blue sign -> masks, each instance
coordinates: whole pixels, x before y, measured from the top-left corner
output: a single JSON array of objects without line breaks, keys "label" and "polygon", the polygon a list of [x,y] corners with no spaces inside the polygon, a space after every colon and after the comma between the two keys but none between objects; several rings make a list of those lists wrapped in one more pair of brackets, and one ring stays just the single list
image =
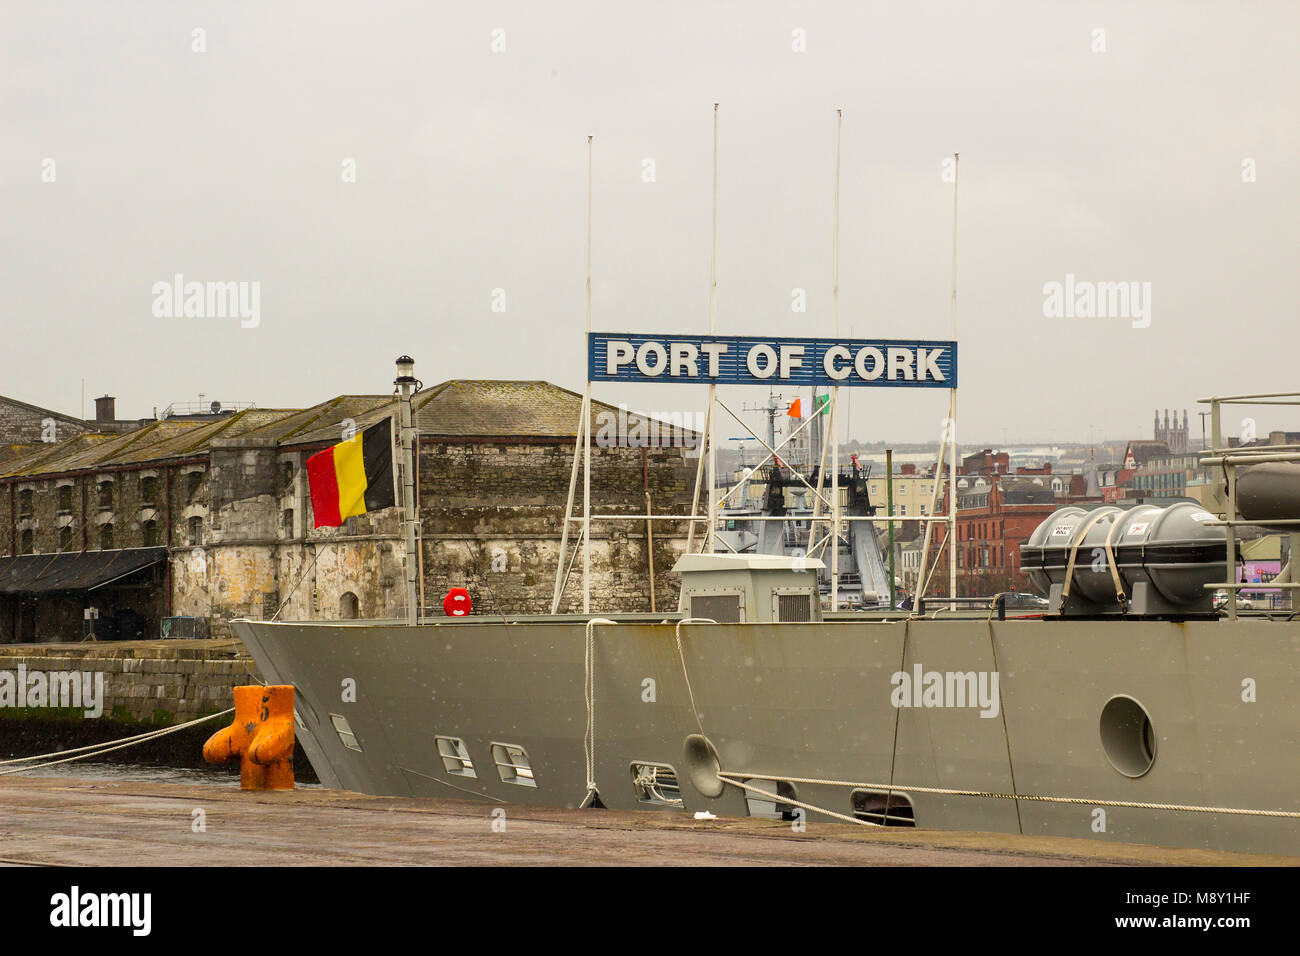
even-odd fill
[{"label": "blue sign", "polygon": [[674,335],[592,332],[589,336],[589,381],[816,386],[957,387],[957,343],[953,341]]}]

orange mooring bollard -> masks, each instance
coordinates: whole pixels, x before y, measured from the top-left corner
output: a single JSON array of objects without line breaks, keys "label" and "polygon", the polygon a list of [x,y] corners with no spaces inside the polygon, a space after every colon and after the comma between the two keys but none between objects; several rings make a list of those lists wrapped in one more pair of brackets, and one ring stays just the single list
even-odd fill
[{"label": "orange mooring bollard", "polygon": [[294,729],[294,689],[292,685],[253,685],[234,688],[235,715],[232,724],[211,736],[203,746],[203,758],[210,763],[219,764],[238,757],[241,761],[241,789],[248,790],[294,789],[292,761],[295,740]]}]

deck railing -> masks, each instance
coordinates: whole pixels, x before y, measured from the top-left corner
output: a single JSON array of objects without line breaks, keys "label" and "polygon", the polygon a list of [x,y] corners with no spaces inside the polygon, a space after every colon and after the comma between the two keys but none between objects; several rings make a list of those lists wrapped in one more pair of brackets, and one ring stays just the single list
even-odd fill
[{"label": "deck railing", "polygon": [[1300,588],[1294,562],[1300,543],[1300,517],[1263,521],[1269,528],[1292,527],[1298,529],[1290,532],[1289,560],[1281,569],[1276,580],[1264,583],[1237,581],[1237,527],[1259,525],[1260,521],[1243,519],[1238,509],[1236,487],[1239,468],[1265,463],[1284,462],[1300,462],[1300,445],[1283,444],[1228,448],[1222,445],[1221,419],[1223,406],[1300,406],[1300,392],[1217,396],[1198,400],[1198,404],[1210,405],[1211,441],[1210,452],[1199,460],[1201,465],[1220,466],[1227,486],[1224,517],[1215,523],[1224,526],[1226,545],[1224,581],[1205,585],[1206,589],[1225,590],[1229,596],[1225,608],[1230,619],[1236,620],[1238,615],[1238,592],[1244,590],[1283,589],[1293,591]]}]

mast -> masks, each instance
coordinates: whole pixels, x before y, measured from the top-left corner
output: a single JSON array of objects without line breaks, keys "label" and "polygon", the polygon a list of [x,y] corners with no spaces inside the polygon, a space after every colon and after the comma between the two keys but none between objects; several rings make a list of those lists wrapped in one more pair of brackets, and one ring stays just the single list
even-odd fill
[{"label": "mast", "polygon": [[[710,383],[704,432],[706,448],[697,465],[685,554],[693,553],[700,491],[707,471],[706,535],[700,552],[712,551],[715,545],[716,519],[716,485],[715,422],[716,385]],[[718,103],[714,103],[713,209],[712,214],[712,244],[709,311],[710,335],[716,332],[717,254],[718,142]],[[679,599],[679,609],[685,608],[685,592]]]},{"label": "mast", "polygon": [[[949,413],[951,436],[949,444],[949,511],[948,520],[949,528],[948,543],[950,598],[956,598],[956,545],[957,541],[956,516],[956,488],[957,444],[955,433],[957,408],[957,391],[954,387],[950,392],[950,408]],[[956,342],[957,272],[957,225],[958,153],[954,152],[954,195],[950,321],[951,340]],[[950,606],[953,611],[956,607],[955,600]]]},{"label": "mast", "polygon": [[[717,521],[716,466],[716,421],[713,411],[716,400],[716,384],[710,383],[709,390],[709,412],[706,422],[708,450],[708,529],[706,551],[714,550]],[[709,311],[710,335],[716,334],[717,297],[718,148],[718,104],[714,102],[713,187],[711,272]]]},{"label": "mast", "polygon": [[[591,381],[588,373],[584,392],[582,418],[583,471],[584,489],[583,493],[584,515],[582,525],[583,567],[583,614],[590,613],[590,578],[591,514],[590,503],[591,449],[590,439],[591,425]],[[592,253],[592,143],[593,137],[589,134],[588,141],[587,251],[585,295],[585,321],[586,337],[583,342],[590,341],[591,327],[592,271],[591,267]]]},{"label": "mast", "polygon": [[[837,412],[839,386],[831,386],[830,421],[823,434],[831,443],[832,470],[831,573],[830,607],[832,612],[838,611],[838,595],[839,553],[841,513],[839,490],[839,450]],[[834,336],[838,340],[840,331],[839,316],[839,246],[841,142],[842,109],[837,109],[837,127],[834,202],[833,267],[833,298]],[[813,413],[819,415],[821,410],[814,408]]]}]

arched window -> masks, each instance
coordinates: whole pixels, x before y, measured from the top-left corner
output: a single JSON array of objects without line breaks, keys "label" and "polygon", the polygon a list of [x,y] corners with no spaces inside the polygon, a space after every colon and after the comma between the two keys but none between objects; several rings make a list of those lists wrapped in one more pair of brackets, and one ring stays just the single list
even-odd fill
[{"label": "arched window", "polygon": [[106,510],[111,509],[113,505],[113,484],[111,480],[98,482],[98,498],[99,508]]},{"label": "arched window", "polygon": [[59,548],[60,552],[72,551],[72,530],[71,526],[65,526],[60,529],[59,536]]},{"label": "arched window", "polygon": [[203,528],[203,520],[201,516],[194,516],[189,519],[188,527],[189,537],[189,544],[192,546],[198,546],[202,544]]},{"label": "arched window", "polygon": [[99,532],[100,550],[112,550],[114,546],[114,532],[112,523],[107,523],[100,526]]},{"label": "arched window", "polygon": [[359,599],[355,593],[349,591],[343,593],[340,598],[339,613],[341,619],[348,620],[357,619],[359,615]]},{"label": "arched window", "polygon": [[19,501],[19,515],[32,515],[34,494],[33,489],[29,488],[24,488],[19,491],[18,499]]},{"label": "arched window", "polygon": [[140,479],[141,495],[141,502],[145,504],[155,504],[157,500],[158,484],[158,479],[153,476],[145,476]]},{"label": "arched window", "polygon": [[160,542],[160,538],[158,522],[155,520],[147,520],[143,526],[143,538],[145,547],[156,547]]},{"label": "arched window", "polygon": [[24,530],[21,535],[21,554],[30,554],[34,553],[34,536],[32,530]]}]

